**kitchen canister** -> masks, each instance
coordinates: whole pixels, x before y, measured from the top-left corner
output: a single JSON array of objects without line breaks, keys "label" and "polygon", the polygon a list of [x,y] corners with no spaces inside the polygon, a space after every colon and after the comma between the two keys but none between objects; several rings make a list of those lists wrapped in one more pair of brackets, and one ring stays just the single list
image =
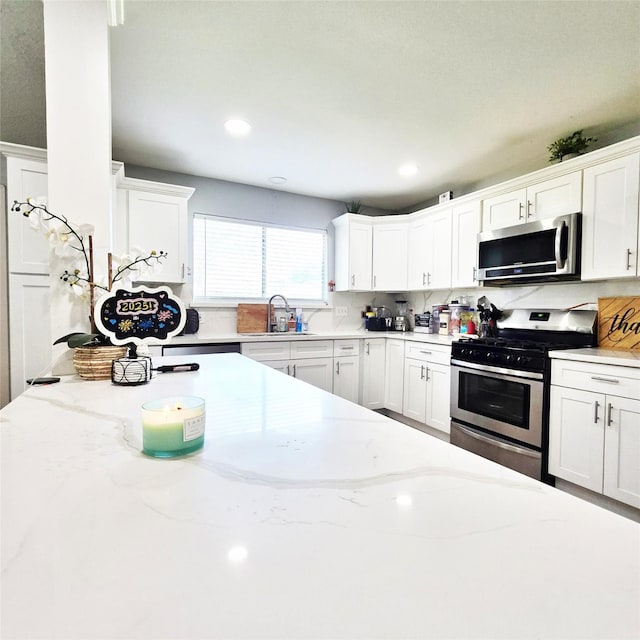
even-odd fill
[{"label": "kitchen canister", "polygon": [[450,314],[449,310],[440,311],[439,316],[438,324],[439,328],[438,333],[441,335],[449,335],[449,328]]},{"label": "kitchen canister", "polygon": [[470,306],[467,304],[460,304],[452,302],[449,306],[449,311],[450,315],[449,322],[449,329],[448,333],[451,335],[458,335],[461,331],[461,321],[463,314],[469,311]]},{"label": "kitchen canister", "polygon": [[432,308],[431,318],[432,326],[432,333],[439,333],[440,331],[439,316],[442,311],[448,311],[448,305],[433,305]]}]

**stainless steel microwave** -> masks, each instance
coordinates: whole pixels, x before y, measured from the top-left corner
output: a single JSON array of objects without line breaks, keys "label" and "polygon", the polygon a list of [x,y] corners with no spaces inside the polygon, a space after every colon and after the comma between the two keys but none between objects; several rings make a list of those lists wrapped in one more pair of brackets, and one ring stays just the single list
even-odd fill
[{"label": "stainless steel microwave", "polygon": [[581,213],[570,214],[488,231],[478,234],[478,280],[489,285],[522,284],[579,279],[580,273]]}]

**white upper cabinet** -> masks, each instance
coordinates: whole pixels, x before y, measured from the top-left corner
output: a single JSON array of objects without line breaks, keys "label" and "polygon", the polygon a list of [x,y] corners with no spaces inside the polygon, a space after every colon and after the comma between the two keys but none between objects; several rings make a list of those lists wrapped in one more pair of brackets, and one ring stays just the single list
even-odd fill
[{"label": "white upper cabinet", "polygon": [[476,276],[477,260],[477,236],[480,231],[481,219],[481,200],[473,200],[463,204],[454,206],[452,210],[451,273],[451,287],[456,288],[477,286]]},{"label": "white upper cabinet", "polygon": [[333,220],[335,231],[335,282],[337,291],[369,291],[372,287],[372,268],[373,236],[371,218],[356,214],[345,214]]},{"label": "white upper cabinet", "polygon": [[381,219],[374,219],[373,224],[372,282],[374,291],[405,291],[407,287],[407,261],[408,239],[408,223],[404,215],[399,220],[395,215],[391,221],[387,218]]},{"label": "white upper cabinet", "polygon": [[584,190],[582,264],[582,280],[588,280],[627,277],[634,277],[639,274],[638,259],[640,153],[630,155],[584,169]]},{"label": "white upper cabinet", "polygon": [[8,236],[11,240],[8,244],[9,273],[35,274],[44,275],[49,274],[49,247],[47,239],[41,230],[34,230],[22,214],[11,210],[14,201],[24,202],[28,198],[48,197],[47,161],[12,157],[7,157],[7,168]]},{"label": "white upper cabinet", "polygon": [[120,238],[118,249],[130,252],[139,249],[146,253],[152,251],[164,251],[168,257],[162,261],[161,266],[145,277],[144,281],[154,283],[180,283],[185,281],[187,274],[188,220],[188,200],[194,190],[193,188],[125,178],[117,189],[124,197],[118,197],[118,222],[122,229],[126,230],[126,239]]},{"label": "white upper cabinet", "polygon": [[408,271],[408,290],[443,289],[451,287],[451,267],[452,261],[451,240],[452,210],[450,206],[445,209],[437,210],[427,214],[422,214],[410,223],[409,232]]},{"label": "white upper cabinet", "polygon": [[527,222],[581,211],[582,199],[582,171],[575,172],[560,176],[520,189],[486,199],[483,201],[482,230],[498,229]]}]

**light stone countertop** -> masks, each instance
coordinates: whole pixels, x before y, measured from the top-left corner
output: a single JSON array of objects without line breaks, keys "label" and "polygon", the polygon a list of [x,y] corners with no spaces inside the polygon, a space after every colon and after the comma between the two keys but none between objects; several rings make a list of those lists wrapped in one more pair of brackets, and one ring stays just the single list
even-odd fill
[{"label": "light stone countertop", "polygon": [[[108,381],[88,382],[71,375],[58,384],[30,388],[1,411],[1,637],[5,640],[44,638],[69,640],[108,639],[410,639],[640,638],[640,525],[236,354],[196,356],[202,367],[196,372],[159,374],[147,385],[119,388]],[[200,395],[207,400],[205,448],[190,456],[167,461],[141,455],[141,403],[173,395]],[[154,364],[182,362],[184,357],[154,359]]]},{"label": "light stone countertop", "polygon": [[640,350],[609,349],[599,348],[582,348],[578,349],[572,349],[551,351],[548,355],[552,358],[575,361],[640,368]]},{"label": "light stone countertop", "polygon": [[450,346],[452,342],[460,336],[445,336],[437,334],[429,334],[410,331],[406,332],[386,331],[382,332],[359,330],[351,331],[335,331],[311,332],[304,334],[292,332],[278,332],[254,334],[248,333],[240,334],[236,333],[222,334],[210,336],[192,334],[174,337],[169,344],[174,345],[198,345],[219,344],[233,342],[289,341],[296,340],[312,340],[367,339],[384,338],[414,341]]}]

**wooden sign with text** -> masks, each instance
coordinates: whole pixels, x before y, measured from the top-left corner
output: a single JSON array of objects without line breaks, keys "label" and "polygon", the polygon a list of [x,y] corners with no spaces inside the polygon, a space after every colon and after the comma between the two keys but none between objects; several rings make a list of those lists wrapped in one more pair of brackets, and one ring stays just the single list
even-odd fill
[{"label": "wooden sign with text", "polygon": [[611,297],[611,298],[598,298],[598,343],[600,348],[631,349],[640,349],[640,297]]}]

